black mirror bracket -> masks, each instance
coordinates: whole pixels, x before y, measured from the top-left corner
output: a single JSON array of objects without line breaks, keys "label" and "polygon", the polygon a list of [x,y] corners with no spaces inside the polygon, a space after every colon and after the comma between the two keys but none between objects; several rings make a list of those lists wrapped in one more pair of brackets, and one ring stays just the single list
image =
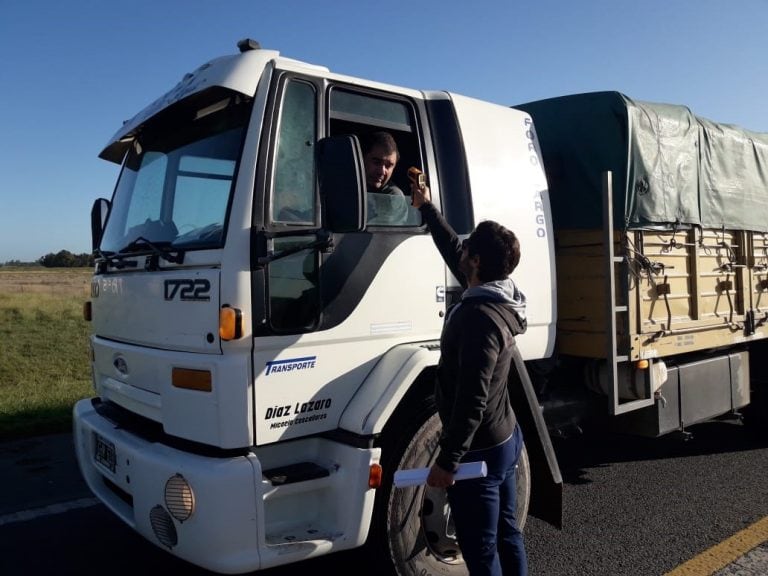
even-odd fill
[{"label": "black mirror bracket", "polygon": [[260,257],[257,260],[258,267],[261,268],[272,262],[308,249],[318,250],[324,253],[333,253],[334,245],[332,234],[328,231],[320,229],[317,233],[317,239],[313,242],[277,252],[268,252],[266,256]]}]

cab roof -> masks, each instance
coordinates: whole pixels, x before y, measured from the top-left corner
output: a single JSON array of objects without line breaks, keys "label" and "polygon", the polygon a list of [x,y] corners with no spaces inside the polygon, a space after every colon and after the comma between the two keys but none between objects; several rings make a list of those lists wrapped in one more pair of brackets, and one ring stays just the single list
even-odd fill
[{"label": "cab roof", "polygon": [[256,42],[247,39],[238,43],[241,53],[219,57],[204,64],[192,72],[187,74],[170,90],[147,106],[132,118],[124,123],[111,138],[98,156],[103,159],[117,163],[121,163],[130,144],[140,132],[141,128],[148,120],[164,110],[181,101],[212,87],[221,87],[251,97],[255,94],[256,88],[265,70],[276,60],[292,61],[281,57],[278,51],[261,49]]}]

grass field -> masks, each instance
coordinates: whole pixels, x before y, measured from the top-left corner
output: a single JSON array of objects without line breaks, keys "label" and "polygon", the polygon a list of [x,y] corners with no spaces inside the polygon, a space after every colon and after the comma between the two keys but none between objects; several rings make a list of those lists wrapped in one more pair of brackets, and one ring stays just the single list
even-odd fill
[{"label": "grass field", "polygon": [[0,267],[0,400],[0,440],[69,430],[71,426],[71,409],[76,400],[93,395],[88,356],[88,334],[91,327],[83,319],[83,303],[89,299],[91,268],[62,269]]}]

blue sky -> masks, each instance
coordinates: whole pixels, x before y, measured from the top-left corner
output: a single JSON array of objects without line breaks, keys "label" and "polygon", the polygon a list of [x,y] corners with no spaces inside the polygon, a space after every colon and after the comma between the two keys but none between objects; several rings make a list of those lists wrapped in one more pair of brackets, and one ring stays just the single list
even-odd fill
[{"label": "blue sky", "polygon": [[127,3],[104,0],[0,0],[0,263],[14,259],[30,261],[63,249],[78,253],[90,251],[89,207],[97,197],[110,197],[119,168],[98,158],[98,153],[122,122],[174,85],[187,72],[213,57],[236,52],[236,41],[249,36],[289,57],[327,66],[331,71],[424,90],[447,90],[508,105],[554,96],[598,90],[618,90],[637,100],[685,104],[701,117],[768,133],[768,0],[631,0],[495,0],[472,2],[453,0],[390,0],[386,3],[363,0],[216,0],[135,0]]}]

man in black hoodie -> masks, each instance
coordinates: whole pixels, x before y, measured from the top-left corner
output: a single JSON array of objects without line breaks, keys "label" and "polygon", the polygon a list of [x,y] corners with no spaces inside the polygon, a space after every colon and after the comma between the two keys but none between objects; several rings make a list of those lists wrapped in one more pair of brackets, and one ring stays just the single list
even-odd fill
[{"label": "man in black hoodie", "polygon": [[[527,575],[527,559],[522,534],[516,524],[516,469],[523,443],[522,435],[509,400],[507,381],[515,343],[514,336],[525,331],[525,297],[509,277],[520,260],[520,245],[514,233],[494,221],[482,221],[463,243],[431,202],[429,189],[422,184],[411,182],[412,204],[419,209],[446,264],[465,289],[460,302],[448,310],[441,337],[441,356],[437,371],[436,402],[443,428],[437,457],[429,472],[427,483],[431,487],[446,488],[460,547],[471,576]],[[454,483],[454,475],[459,462],[486,461],[488,476]]]}]

